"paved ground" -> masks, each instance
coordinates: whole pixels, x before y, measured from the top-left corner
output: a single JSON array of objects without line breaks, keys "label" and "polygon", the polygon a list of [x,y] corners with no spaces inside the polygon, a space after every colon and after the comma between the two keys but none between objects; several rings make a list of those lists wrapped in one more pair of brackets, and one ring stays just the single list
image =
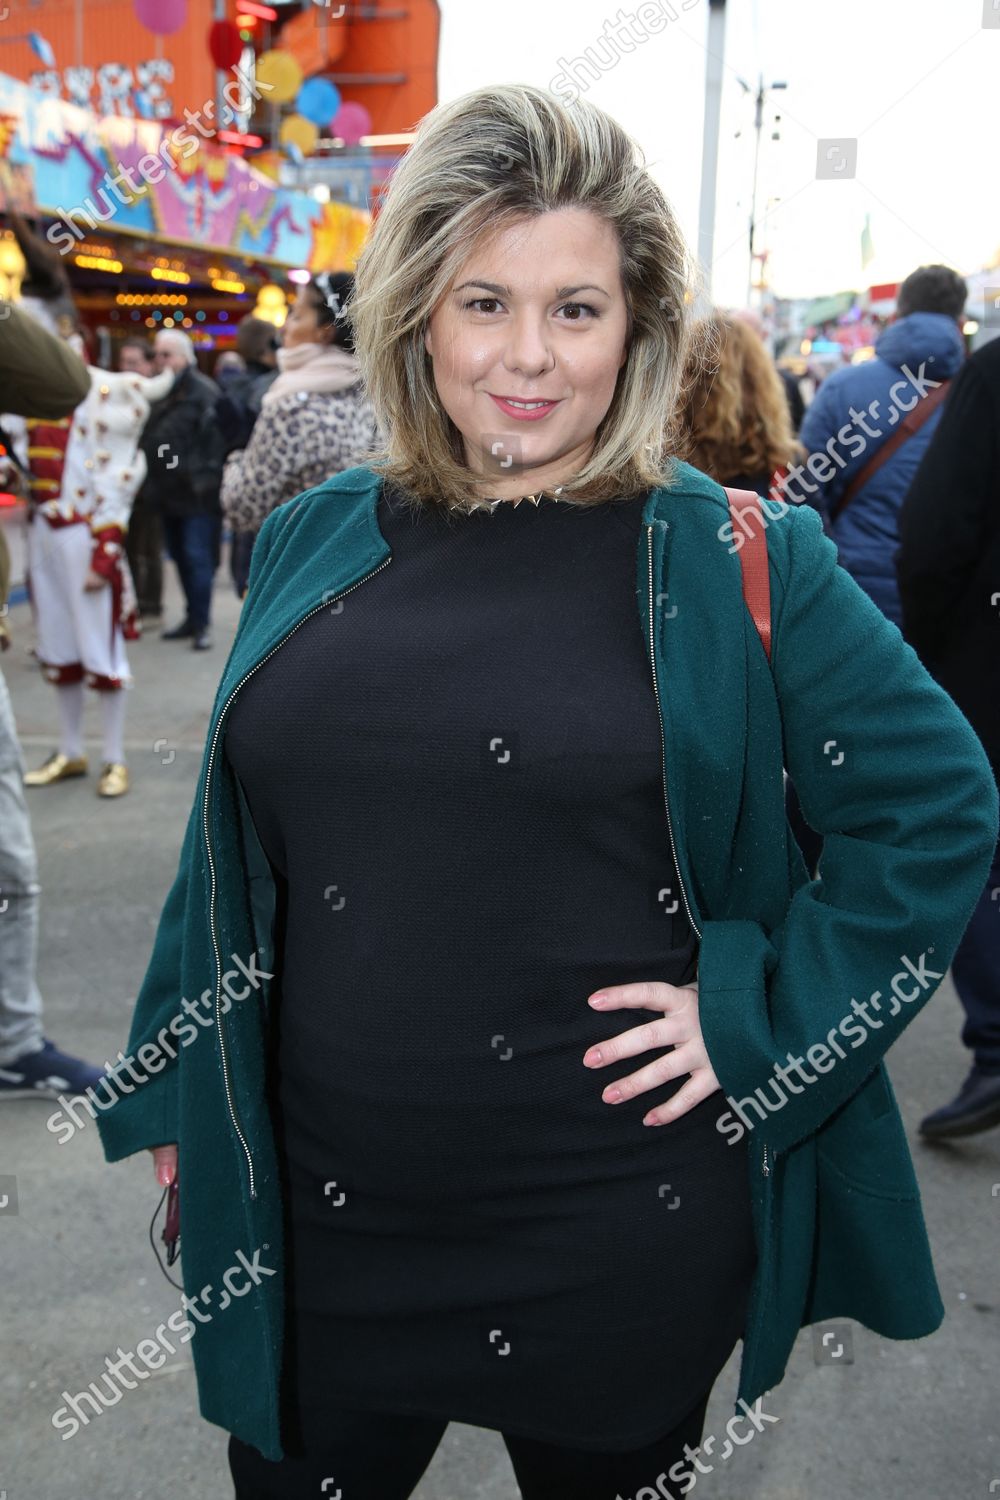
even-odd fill
[{"label": "paved ground", "polygon": [[[92,1125],[64,1145],[44,1127],[52,1105],[30,1100],[0,1104],[0,1175],[16,1175],[19,1212],[0,1224],[0,1276],[5,1290],[1,1374],[0,1500],[223,1500],[231,1494],[223,1431],[200,1420],[189,1347],[67,1442],[49,1421],[66,1391],[78,1392],[100,1376],[105,1354],[134,1347],[178,1307],[177,1294],[156,1268],[147,1233],[159,1197],[146,1153],[108,1167]],[[973,1500],[1000,1492],[1000,1135],[1000,1130],[958,1148],[914,1148],[948,1318],[938,1335],[917,1343],[890,1343],[853,1326],[853,1362],[815,1363],[811,1333],[802,1335],[784,1381],[764,1405],[778,1420],[697,1485],[703,1500],[838,1500],[848,1495],[900,1500]],[[195,784],[209,709],[239,608],[221,573],[217,589],[217,647],[204,655],[151,636],[130,648],[137,681],[129,705],[128,748],[135,789],[119,802],[98,801],[92,779],[30,794],[44,890],[40,970],[48,1035],[100,1063],[124,1045],[135,993],[145,971],[158,914],[171,880]],[[948,980],[891,1054],[891,1073],[911,1135],[921,1112],[951,1096],[965,1073],[958,1004]],[[495,1433],[452,1423],[416,1494],[416,1500],[517,1500],[502,1441]],[[3,660],[29,764],[38,764],[52,747],[53,695],[30,662],[31,628],[26,606],[15,606],[11,621],[17,645]],[[738,1353],[717,1384],[705,1432],[721,1433],[735,1397]],[[100,754],[96,713],[89,708],[87,726],[92,761]]]}]

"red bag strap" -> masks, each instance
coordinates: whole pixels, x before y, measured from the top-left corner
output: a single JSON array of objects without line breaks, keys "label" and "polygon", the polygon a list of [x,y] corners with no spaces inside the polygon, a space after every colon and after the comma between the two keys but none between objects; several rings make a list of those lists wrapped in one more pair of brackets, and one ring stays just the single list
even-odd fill
[{"label": "red bag strap", "polygon": [[766,522],[762,515],[759,496],[755,491],[726,488],[732,522],[743,538],[739,551],[742,574],[744,599],[758,631],[768,662],[771,655],[771,620],[769,572],[766,539]]}]

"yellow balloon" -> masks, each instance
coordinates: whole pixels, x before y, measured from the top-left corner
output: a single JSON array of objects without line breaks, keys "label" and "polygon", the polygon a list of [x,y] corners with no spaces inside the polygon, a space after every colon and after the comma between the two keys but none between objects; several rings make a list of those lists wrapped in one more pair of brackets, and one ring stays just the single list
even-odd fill
[{"label": "yellow balloon", "polygon": [[280,128],[279,137],[283,145],[294,144],[307,156],[314,150],[319,137],[319,128],[312,122],[299,114],[292,114],[283,121]]},{"label": "yellow balloon", "polygon": [[290,53],[280,50],[271,50],[264,53],[256,60],[256,80],[261,85],[264,101],[274,103],[286,103],[295,97],[303,82],[303,72],[298,62]]}]

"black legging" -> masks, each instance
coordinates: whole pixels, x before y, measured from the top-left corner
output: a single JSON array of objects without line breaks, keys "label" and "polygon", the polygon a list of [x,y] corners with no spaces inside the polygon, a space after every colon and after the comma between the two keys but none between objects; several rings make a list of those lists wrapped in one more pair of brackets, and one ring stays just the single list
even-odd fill
[{"label": "black legging", "polygon": [[[430,1463],[448,1423],[444,1420],[366,1412],[324,1412],[309,1436],[308,1423],[303,1413],[304,1448],[301,1456],[288,1455],[278,1463],[263,1459],[257,1450],[231,1435],[228,1450],[236,1500],[338,1500],[338,1494],[345,1500],[407,1500]],[[690,1488],[684,1477],[695,1468],[684,1452],[685,1443],[695,1450],[701,1439],[708,1396],[707,1392],[685,1419],[659,1441],[640,1449],[616,1453],[573,1450],[502,1432],[523,1500],[612,1500],[616,1494],[632,1497],[645,1486],[652,1493],[675,1496]],[[679,1463],[684,1466],[671,1477],[668,1470]]]}]

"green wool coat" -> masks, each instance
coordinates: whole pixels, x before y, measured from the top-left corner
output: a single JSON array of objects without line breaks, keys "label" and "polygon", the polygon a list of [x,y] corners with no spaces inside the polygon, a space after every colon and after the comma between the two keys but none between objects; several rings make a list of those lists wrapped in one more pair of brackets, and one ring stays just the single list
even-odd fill
[{"label": "green wool coat", "polygon": [[[703,1034],[712,1065],[732,1105],[726,1133],[748,1140],[757,1257],[737,1394],[750,1404],[780,1381],[800,1326],[848,1317],[889,1338],[916,1338],[933,1332],[943,1316],[907,1140],[881,1058],[940,982],[986,882],[998,831],[998,795],[987,758],[969,724],[891,624],[842,568],[814,510],[803,505],[766,518],[773,623],[770,665],[743,598],[738,543],[722,488],[680,462],[644,506],[636,557],[637,616],[663,726],[664,804],[689,913],[700,937],[698,976]],[[227,713],[240,686],[305,619],[392,562],[376,518],[381,480],[359,466],[278,507],[260,530],[239,627],[221,680],[175,881],[167,897],[125,1048],[135,1081],[96,1116],[109,1162],[158,1144],[178,1142],[184,1287],[203,1310],[191,1340],[202,1414],[275,1460],[283,1456],[278,1411],[283,1329],[282,1203],[267,1092],[268,1016],[273,1003],[275,885],[239,786],[219,746]],[[819,879],[810,879],[785,819],[783,767],[795,784],[807,822],[825,837]],[[220,1293],[220,1280],[239,1255],[262,1267],[237,1298]],[[197,1026],[183,1000],[204,1006]]]}]

